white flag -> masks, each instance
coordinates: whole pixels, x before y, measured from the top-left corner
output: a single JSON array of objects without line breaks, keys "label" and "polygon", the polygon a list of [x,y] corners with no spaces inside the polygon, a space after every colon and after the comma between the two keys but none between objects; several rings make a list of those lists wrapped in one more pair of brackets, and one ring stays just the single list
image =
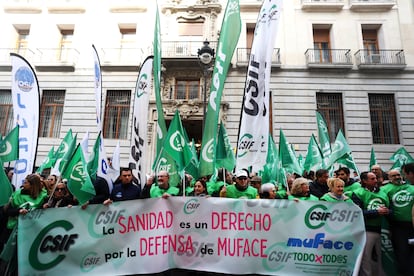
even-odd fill
[{"label": "white flag", "polygon": [[271,67],[271,59],[274,48],[274,42],[276,37],[282,4],[282,0],[265,0],[261,8],[256,25],[247,73],[241,116],[238,138],[237,149],[236,171],[245,168],[252,167],[254,172],[261,170],[266,162],[267,151],[268,147],[269,123],[269,90]]},{"label": "white flag", "polygon": [[119,176],[120,174],[120,145],[119,141],[118,141],[113,153],[112,158],[111,165],[109,168],[109,174],[113,182],[115,182]]},{"label": "white flag", "polygon": [[94,59],[94,84],[95,92],[96,112],[96,120],[98,128],[98,131],[102,131],[102,106],[101,108],[102,102],[102,78],[101,71],[100,62],[98,54],[94,45],[92,45],[93,49]]},{"label": "white flag", "polygon": [[138,184],[142,187],[145,185],[146,177],[145,173],[147,161],[146,154],[148,146],[147,131],[148,118],[149,98],[151,87],[153,61],[153,57],[149,55],[143,63],[137,80],[134,97],[134,106],[132,131],[129,155],[129,168],[131,168],[133,174],[138,181]]},{"label": "white flag", "polygon": [[88,150],[89,142],[89,131],[87,131],[84,136],[81,142],[80,143],[81,148],[83,152],[83,154],[85,158],[85,160],[89,160],[89,148]]},{"label": "white flag", "polygon": [[13,183],[18,189],[22,185],[26,176],[34,172],[34,168],[37,150],[38,140],[39,118],[39,96],[39,89],[37,77],[33,69],[25,59],[19,55],[11,53],[12,73],[12,95],[14,120],[19,126],[19,159],[16,161],[14,171]]}]

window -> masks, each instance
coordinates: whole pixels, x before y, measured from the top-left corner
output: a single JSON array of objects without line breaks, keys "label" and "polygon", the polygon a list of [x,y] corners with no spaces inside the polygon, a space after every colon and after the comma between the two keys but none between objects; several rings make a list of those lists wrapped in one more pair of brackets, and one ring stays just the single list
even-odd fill
[{"label": "window", "polygon": [[73,28],[71,29],[60,29],[61,38],[60,41],[59,46],[60,50],[58,54],[57,60],[62,61],[66,61],[69,59],[72,46],[73,36],[74,31]]},{"label": "window", "polygon": [[178,30],[179,36],[202,36],[203,34],[203,27],[204,23],[202,22],[179,22],[178,26]]},{"label": "window", "polygon": [[0,92],[0,135],[4,136],[8,134],[12,129],[14,127],[13,120],[13,110],[12,101],[11,90],[7,90],[1,89]]},{"label": "window", "polygon": [[316,62],[325,63],[329,63],[332,61],[330,45],[330,40],[329,36],[330,30],[328,29],[324,29],[314,28],[313,31],[314,46],[315,52],[315,60]]},{"label": "window", "polygon": [[342,98],[342,93],[316,93],[317,111],[322,114],[326,121],[331,142],[333,143],[335,141],[337,133],[341,128],[345,136],[344,124],[344,120]]},{"label": "window", "polygon": [[394,94],[369,94],[369,103],[373,141],[374,144],[399,144],[399,138],[398,129],[395,106],[394,98]]},{"label": "window", "polygon": [[21,55],[25,55],[28,48],[28,41],[30,30],[30,25],[24,25],[20,26],[15,26],[17,34],[16,48],[16,52],[20,54]]},{"label": "window", "polygon": [[131,97],[131,90],[107,90],[105,110],[103,134],[104,138],[115,139],[127,139],[129,116],[130,105]]},{"label": "window", "polygon": [[182,100],[199,99],[200,97],[200,84],[199,80],[176,80],[175,97],[175,99]]},{"label": "window", "polygon": [[375,29],[363,29],[362,32],[364,49],[367,51],[367,54],[378,54],[379,47],[378,44],[378,37],[377,30]]},{"label": "window", "polygon": [[255,28],[255,25],[251,25],[249,24],[247,25],[246,26],[246,43],[247,49],[251,49],[253,41]]},{"label": "window", "polygon": [[133,48],[134,44],[135,46],[136,36],[136,28],[131,26],[127,27],[122,27],[120,26],[121,39],[120,44],[121,48]]},{"label": "window", "polygon": [[60,131],[62,119],[63,111],[65,96],[65,90],[43,90],[42,100],[41,105],[40,112],[39,127],[39,137],[53,137],[58,138],[60,135]]}]

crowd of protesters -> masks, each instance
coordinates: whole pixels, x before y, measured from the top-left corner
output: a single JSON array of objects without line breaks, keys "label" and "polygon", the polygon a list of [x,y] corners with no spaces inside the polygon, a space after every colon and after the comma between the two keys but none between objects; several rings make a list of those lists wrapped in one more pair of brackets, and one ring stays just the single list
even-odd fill
[{"label": "crowd of protesters", "polygon": [[[381,258],[381,231],[385,221],[389,226],[394,253],[396,258],[395,269],[399,275],[414,275],[414,245],[410,245],[408,240],[414,238],[414,207],[414,163],[404,164],[400,169],[395,169],[385,172],[377,165],[372,166],[371,170],[352,177],[349,168],[341,167],[331,175],[328,170],[320,169],[315,172],[307,172],[302,176],[295,174],[287,175],[284,183],[262,183],[261,177],[245,169],[232,173],[222,168],[218,170],[216,181],[209,180],[206,176],[195,180],[186,173],[184,182],[176,186],[170,185],[170,177],[167,171],[161,171],[154,175],[147,176],[147,181],[143,187],[138,184],[132,173],[131,169],[123,168],[111,192],[104,178],[97,177],[93,183],[96,192],[95,196],[81,206],[83,210],[90,204],[103,204],[108,205],[115,201],[133,200],[147,198],[167,198],[171,196],[192,196],[255,199],[281,199],[292,200],[297,202],[301,200],[339,202],[352,202],[361,208],[364,218],[366,233],[366,243],[363,254],[359,275],[386,275],[382,267]],[[8,204],[1,207],[0,257],[2,260],[0,270],[4,276],[7,270],[13,270],[10,264],[14,255],[6,251],[6,244],[14,234],[18,216],[27,214],[30,210],[38,208],[52,208],[63,207],[68,208],[79,204],[77,200],[70,192],[67,186],[67,181],[54,175],[47,176],[35,174],[30,174],[26,178],[22,186],[14,191]],[[11,180],[12,170],[6,170],[7,174]]]}]

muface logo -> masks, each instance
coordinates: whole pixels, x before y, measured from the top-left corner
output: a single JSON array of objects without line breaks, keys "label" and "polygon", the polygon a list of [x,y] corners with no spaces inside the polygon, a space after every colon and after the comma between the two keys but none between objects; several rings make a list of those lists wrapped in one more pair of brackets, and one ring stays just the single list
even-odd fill
[{"label": "muface logo", "polygon": [[17,83],[17,85],[21,91],[25,92],[29,92],[32,90],[34,83],[34,77],[32,72],[26,67],[20,67],[16,72],[15,76],[15,80]]}]

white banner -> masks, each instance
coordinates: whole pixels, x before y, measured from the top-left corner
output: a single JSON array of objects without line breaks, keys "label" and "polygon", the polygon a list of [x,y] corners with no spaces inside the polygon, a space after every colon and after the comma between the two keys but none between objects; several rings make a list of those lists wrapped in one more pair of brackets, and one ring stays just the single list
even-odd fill
[{"label": "white banner", "polygon": [[40,97],[37,77],[33,69],[25,59],[19,55],[11,53],[12,73],[12,93],[14,120],[19,126],[19,159],[16,161],[14,171],[13,184],[18,188],[23,184],[25,177],[33,172],[36,157],[38,141],[39,117],[39,107]]},{"label": "white banner", "polygon": [[102,131],[102,121],[101,123],[102,117],[102,77],[100,63],[99,57],[96,49],[94,45],[92,45],[94,58],[94,84],[95,92],[96,114],[96,118],[98,129],[98,131]]},{"label": "white banner", "polygon": [[57,208],[34,210],[25,216],[19,216],[18,245],[19,275],[119,275],[157,273],[173,268],[177,268],[235,274],[296,275],[351,275],[357,271],[365,242],[364,220],[361,209],[352,203],[338,203],[303,201],[296,202],[285,200],[248,200],[205,197],[171,197],[167,199],[162,198],[116,202],[109,206],[99,205],[91,205],[84,211],[77,206],[70,208]]},{"label": "white banner", "polygon": [[103,135],[102,128],[102,77],[99,57],[94,45],[92,45],[93,49],[94,57],[94,64],[95,90],[96,112],[96,116],[98,131],[102,132],[100,138],[99,155],[99,159],[97,175],[103,178],[107,181],[109,187],[109,191],[112,192],[113,185],[111,177],[109,173],[109,166],[105,148]]},{"label": "white banner", "polygon": [[132,170],[133,174],[139,182],[142,188],[145,185],[146,179],[145,171],[147,170],[147,159],[148,143],[147,132],[149,101],[149,97],[151,89],[153,62],[153,56],[149,56],[142,64],[136,85],[134,97],[134,110],[133,114],[131,138],[129,157],[129,166]]},{"label": "white banner", "polygon": [[266,162],[267,151],[268,147],[269,123],[269,100],[270,88],[269,90],[272,59],[272,54],[274,50],[274,42],[277,34],[277,30],[282,6],[282,0],[265,0],[260,11],[256,25],[247,73],[243,103],[238,137],[236,163],[236,170],[252,167],[254,172],[261,170]]}]

